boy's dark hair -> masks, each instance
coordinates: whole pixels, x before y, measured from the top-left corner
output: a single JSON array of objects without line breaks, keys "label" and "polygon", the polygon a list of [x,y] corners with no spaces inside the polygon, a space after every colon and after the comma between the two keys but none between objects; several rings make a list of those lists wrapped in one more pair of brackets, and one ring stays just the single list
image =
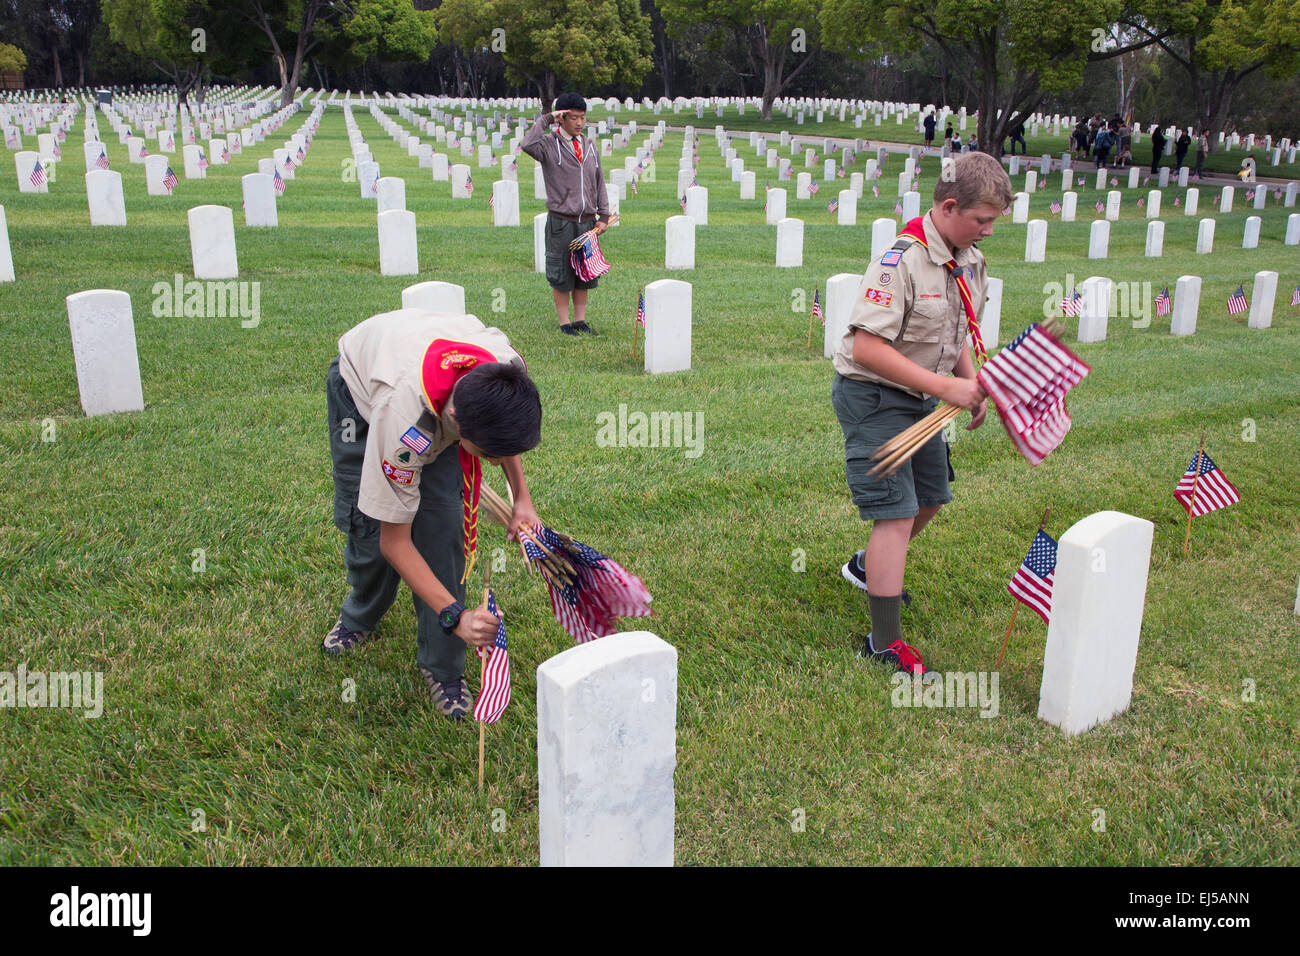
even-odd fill
[{"label": "boy's dark hair", "polygon": [[509,457],[534,449],[540,442],[541,407],[538,389],[524,369],[509,363],[486,363],[476,367],[464,375],[456,384],[453,401],[455,417],[462,436],[475,444],[490,458]]},{"label": "boy's dark hair", "polygon": [[587,110],[587,104],[584,98],[579,94],[572,92],[562,94],[556,98],[554,108],[556,110],[572,110],[585,113]]}]

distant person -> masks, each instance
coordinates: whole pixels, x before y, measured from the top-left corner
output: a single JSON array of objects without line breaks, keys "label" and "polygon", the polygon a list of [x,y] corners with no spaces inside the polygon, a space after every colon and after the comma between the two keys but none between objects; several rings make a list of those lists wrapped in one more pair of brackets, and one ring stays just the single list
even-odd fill
[{"label": "distant person", "polygon": [[[539,117],[520,144],[520,149],[541,164],[545,186],[547,212],[545,237],[546,277],[551,287],[561,331],[567,335],[598,334],[586,322],[588,290],[596,287],[598,280],[581,280],[571,266],[569,242],[593,228],[599,236],[606,230],[610,217],[606,189],[597,148],[584,132],[587,102],[576,93],[566,93],[556,98],[553,111]],[[572,300],[574,322],[570,323],[570,296]],[[553,123],[558,125],[554,131],[547,129]]]},{"label": "distant person", "polygon": [[927,149],[932,148],[934,139],[937,122],[933,113],[928,113],[924,119],[923,123],[924,129],[925,145]]},{"label": "distant person", "polygon": [[1072,154],[1073,158],[1086,159],[1088,152],[1089,137],[1087,124],[1084,120],[1080,119],[1074,128],[1072,140]]},{"label": "distant person", "polygon": [[1112,135],[1103,122],[1097,131],[1093,146],[1097,169],[1105,168],[1112,144]]},{"label": "distant person", "polygon": [[1210,146],[1208,131],[1202,128],[1197,139],[1197,158],[1195,170],[1195,176],[1198,180],[1202,177],[1204,163],[1209,154]]},{"label": "distant person", "polygon": [[1162,129],[1158,123],[1157,127],[1152,136],[1152,145],[1153,157],[1150,171],[1153,175],[1157,173],[1161,158],[1164,152],[1167,141]]},{"label": "distant person", "polygon": [[944,136],[945,142],[951,142],[953,137],[954,129],[950,121],[946,126]]},{"label": "distant person", "polygon": [[1021,154],[1027,154],[1027,147],[1024,135],[1024,126],[1023,122],[1018,122],[1012,129],[1010,134],[1012,155],[1015,155],[1015,147],[1018,142],[1021,145]]},{"label": "distant person", "polygon": [[1176,161],[1175,168],[1179,169],[1185,165],[1185,159],[1191,144],[1191,140],[1189,135],[1185,129],[1181,131],[1179,136],[1175,143],[1175,147]]},{"label": "distant person", "polygon": [[1115,168],[1127,168],[1132,161],[1131,146],[1132,137],[1128,125],[1121,124],[1116,135],[1119,143],[1114,165]]}]

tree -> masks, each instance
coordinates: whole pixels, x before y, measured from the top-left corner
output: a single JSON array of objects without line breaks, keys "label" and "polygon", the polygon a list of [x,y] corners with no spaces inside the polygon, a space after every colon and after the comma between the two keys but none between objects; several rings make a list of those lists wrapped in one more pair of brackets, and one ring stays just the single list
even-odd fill
[{"label": "tree", "polygon": [[1209,131],[1212,150],[1231,112],[1233,98],[1243,80],[1261,70],[1277,80],[1293,75],[1300,67],[1300,0],[1151,0],[1138,6],[1123,21],[1126,26],[1155,42],[1186,72],[1194,99],[1197,128]]},{"label": "tree", "polygon": [[0,43],[0,74],[11,73],[22,73],[27,67],[27,59],[24,53],[16,46],[6,43]]},{"label": "tree", "polygon": [[1114,57],[1156,42],[1157,33],[1120,46],[1106,43],[1109,28],[1125,10],[1125,0],[883,0],[868,8],[856,0],[826,0],[822,17],[823,35],[838,48],[848,51],[872,45],[899,52],[917,49],[925,39],[931,41],[980,110],[977,134],[979,150],[1001,156],[1001,144],[1015,124],[1027,121],[1048,95],[1078,87],[1086,61]]},{"label": "tree", "polygon": [[[727,39],[740,39],[752,74],[763,76],[761,118],[770,120],[773,102],[814,59],[820,28],[820,0],[659,0],[660,9],[669,24],[703,24],[711,29],[716,50]],[[856,6],[861,7],[861,0],[848,0]]]},{"label": "tree", "polygon": [[175,84],[180,102],[184,104],[193,90],[199,102],[210,75],[207,29],[219,18],[204,0],[103,0],[102,11],[112,40],[136,55],[144,58]]},{"label": "tree", "polygon": [[486,49],[503,57],[508,82],[533,84],[545,103],[553,102],[560,79],[576,86],[636,87],[652,66],[649,19],[640,12],[638,0],[445,0],[437,12],[440,28],[464,51]]}]

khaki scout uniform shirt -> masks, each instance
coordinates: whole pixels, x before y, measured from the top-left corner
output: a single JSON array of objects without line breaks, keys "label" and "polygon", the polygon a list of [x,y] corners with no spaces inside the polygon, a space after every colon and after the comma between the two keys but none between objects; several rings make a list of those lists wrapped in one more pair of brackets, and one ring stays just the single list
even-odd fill
[{"label": "khaki scout uniform shirt", "polygon": [[[921,398],[923,393],[894,384],[853,361],[854,332],[858,327],[883,338],[908,359],[940,375],[950,375],[966,345],[967,319],[959,288],[944,264],[954,257],[927,212],[923,218],[927,246],[909,239],[896,266],[882,265],[882,259],[890,262],[892,249],[871,261],[863,277],[847,331],[832,358],[835,370],[845,377],[884,384]],[[963,271],[979,321],[986,301],[987,271],[983,254],[972,245],[956,255],[957,266]]]},{"label": "khaki scout uniform shirt", "polygon": [[371,317],[344,334],[339,341],[339,372],[361,414],[369,424],[357,508],[374,520],[410,524],[418,511],[421,468],[461,439],[456,423],[435,416],[425,403],[420,370],[429,344],[439,338],[478,345],[492,353],[499,361],[525,364],[499,329],[485,327],[476,317],[402,308]]}]

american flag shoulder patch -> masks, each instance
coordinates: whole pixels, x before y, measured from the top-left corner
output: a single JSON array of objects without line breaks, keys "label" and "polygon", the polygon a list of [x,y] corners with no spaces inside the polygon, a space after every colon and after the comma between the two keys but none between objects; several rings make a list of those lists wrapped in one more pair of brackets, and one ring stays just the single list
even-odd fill
[{"label": "american flag shoulder patch", "polygon": [[422,454],[430,447],[431,443],[430,439],[412,425],[400,438],[401,443],[415,451],[417,455]]},{"label": "american flag shoulder patch", "polygon": [[895,267],[901,262],[902,250],[892,249],[882,255],[880,265],[888,267]]},{"label": "american flag shoulder patch", "polygon": [[864,295],[864,299],[886,307],[890,306],[892,302],[892,293],[872,288],[868,288]]}]

